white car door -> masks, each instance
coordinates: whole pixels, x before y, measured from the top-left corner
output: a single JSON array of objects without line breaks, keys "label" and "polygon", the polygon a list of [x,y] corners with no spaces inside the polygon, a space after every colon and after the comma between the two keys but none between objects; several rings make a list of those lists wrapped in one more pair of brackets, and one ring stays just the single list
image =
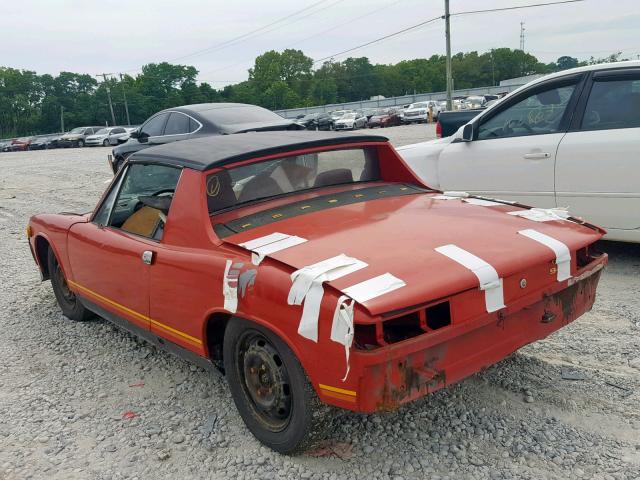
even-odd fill
[{"label": "white car door", "polygon": [[557,155],[556,178],[556,201],[559,206],[568,206],[572,213],[609,230],[608,238],[621,240],[640,239],[640,68],[618,69],[594,72],[588,96],[581,100],[575,120],[570,130],[560,143]]},{"label": "white car door", "polygon": [[572,75],[534,85],[495,108],[473,120],[474,132],[473,141],[454,141],[443,150],[438,162],[438,175],[441,189],[467,192],[516,201],[530,205],[547,208],[555,206],[554,172],[557,147],[568,128],[572,113],[580,90],[582,75]]}]

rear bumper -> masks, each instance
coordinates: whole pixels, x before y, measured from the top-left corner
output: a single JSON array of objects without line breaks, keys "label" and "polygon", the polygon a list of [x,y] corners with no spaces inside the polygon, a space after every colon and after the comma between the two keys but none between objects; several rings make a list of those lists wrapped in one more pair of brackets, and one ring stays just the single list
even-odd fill
[{"label": "rear bumper", "polygon": [[[429,117],[428,114],[420,114],[411,116],[407,116],[406,113],[404,117],[403,116],[403,121],[406,123],[416,122],[423,121],[427,121]],[[435,113],[434,116],[435,118]]]},{"label": "rear bumper", "polygon": [[351,359],[350,385],[358,385],[356,390],[319,385],[319,394],[325,402],[351,410],[368,413],[395,409],[403,404],[417,399],[463,379],[496,363],[525,345],[544,338],[573,321],[592,308],[601,271],[608,261],[604,253],[579,271],[577,276],[536,294],[537,299],[520,302],[501,311],[432,332],[369,352],[354,350]]}]

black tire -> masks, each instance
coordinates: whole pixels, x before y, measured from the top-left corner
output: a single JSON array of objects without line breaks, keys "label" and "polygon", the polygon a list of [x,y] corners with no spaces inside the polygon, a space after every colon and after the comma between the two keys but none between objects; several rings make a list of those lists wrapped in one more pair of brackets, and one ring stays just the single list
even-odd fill
[{"label": "black tire", "polygon": [[110,144],[108,139],[105,139],[103,142],[103,146],[106,147],[108,147]]},{"label": "black tire", "polygon": [[84,147],[84,141],[81,139],[77,141],[77,147],[81,147],[80,148]]},{"label": "black tire", "polygon": [[284,342],[273,333],[263,327],[239,318],[232,318],[227,325],[224,338],[223,353],[226,378],[235,404],[246,426],[259,441],[279,453],[294,454],[304,451],[323,439],[325,430],[330,423],[330,415],[332,408],[321,403],[295,355]]},{"label": "black tire", "polygon": [[54,294],[63,314],[68,318],[75,321],[85,321],[91,318],[93,314],[84,307],[74,293],[69,290],[64,274],[52,249],[48,249],[48,269]]}]

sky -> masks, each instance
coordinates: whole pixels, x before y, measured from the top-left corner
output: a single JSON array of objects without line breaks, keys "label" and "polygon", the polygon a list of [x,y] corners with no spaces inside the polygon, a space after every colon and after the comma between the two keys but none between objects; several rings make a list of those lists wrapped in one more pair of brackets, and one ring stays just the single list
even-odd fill
[{"label": "sky", "polygon": [[[298,48],[315,60],[332,56],[336,60],[366,55],[373,63],[396,63],[404,59],[424,58],[445,52],[444,21],[438,20],[399,36],[341,55],[334,54],[443,14],[444,0],[210,0],[95,0],[4,0],[0,36],[0,65],[55,75],[61,71],[92,74],[125,72],[135,75],[145,63],[166,61],[194,66],[200,71],[198,80],[210,82],[215,88],[245,80],[256,56],[272,49]],[[484,51],[500,47],[519,48],[521,22],[525,23],[525,50],[545,62],[553,61],[563,54],[585,59],[622,51],[624,57],[640,58],[640,0],[586,0],[579,3],[451,17],[452,52]],[[450,13],[548,2],[554,0],[450,0]]]}]

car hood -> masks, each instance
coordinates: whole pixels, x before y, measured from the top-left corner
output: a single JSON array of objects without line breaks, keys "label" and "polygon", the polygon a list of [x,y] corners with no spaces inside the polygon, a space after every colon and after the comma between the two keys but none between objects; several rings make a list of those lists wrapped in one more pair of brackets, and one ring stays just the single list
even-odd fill
[{"label": "car hood", "polygon": [[478,256],[493,266],[502,279],[556,259],[551,249],[517,233],[521,230],[534,229],[565,243],[572,252],[602,238],[603,232],[569,221],[536,222],[505,213],[520,208],[509,205],[490,207],[469,204],[459,199],[442,200],[434,198],[438,193],[417,193],[408,195],[386,197],[313,212],[278,221],[227,237],[224,242],[236,245],[277,232],[304,238],[307,242],[267,255],[296,270],[342,253],[367,263],[368,267],[328,283],[339,291],[375,276],[390,273],[405,282],[406,286],[395,291],[393,295],[383,295],[363,303],[370,314],[375,315],[426,302],[478,287],[478,280],[472,272],[434,250],[438,247],[454,244]]},{"label": "car hood", "polygon": [[403,159],[416,174],[420,178],[428,185],[433,188],[440,188],[438,169],[438,162],[440,155],[446,146],[454,140],[454,135],[440,139],[397,147],[396,150]]}]

